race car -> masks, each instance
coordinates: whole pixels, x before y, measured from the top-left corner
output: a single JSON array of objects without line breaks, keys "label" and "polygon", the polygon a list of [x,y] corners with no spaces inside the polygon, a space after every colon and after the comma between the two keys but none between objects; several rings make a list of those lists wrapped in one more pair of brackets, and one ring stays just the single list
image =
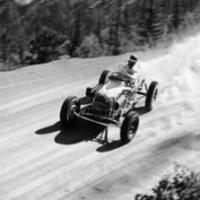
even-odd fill
[{"label": "race car", "polygon": [[141,97],[145,97],[145,109],[148,111],[152,110],[154,101],[156,100],[158,92],[158,82],[152,81],[148,87],[145,80],[140,80],[139,77],[133,77],[123,73],[119,72],[111,72],[108,70],[104,70],[101,74],[98,83],[93,87],[88,87],[86,90],[86,95],[81,98],[74,96],[68,96],[62,105],[60,112],[60,122],[63,127],[76,125],[75,124],[78,118],[81,118],[88,121],[107,127],[110,125],[114,125],[120,127],[120,138],[122,143],[127,143],[131,141],[134,137],[138,129],[139,125],[139,114],[134,111],[135,105],[140,101]]}]

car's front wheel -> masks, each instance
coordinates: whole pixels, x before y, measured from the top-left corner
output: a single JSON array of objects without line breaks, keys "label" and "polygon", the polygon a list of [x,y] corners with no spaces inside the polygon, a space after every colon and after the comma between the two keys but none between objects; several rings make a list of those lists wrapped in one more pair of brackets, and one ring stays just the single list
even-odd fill
[{"label": "car's front wheel", "polygon": [[123,121],[120,134],[121,141],[124,145],[125,144],[131,141],[134,137],[138,129],[139,125],[139,115],[135,112],[131,111],[127,113]]},{"label": "car's front wheel", "polygon": [[73,125],[76,121],[77,119],[76,114],[75,116],[74,112],[79,112],[80,108],[80,103],[78,98],[74,96],[71,96],[67,98],[66,99],[63,103],[60,111],[60,121],[62,126],[64,127]]}]

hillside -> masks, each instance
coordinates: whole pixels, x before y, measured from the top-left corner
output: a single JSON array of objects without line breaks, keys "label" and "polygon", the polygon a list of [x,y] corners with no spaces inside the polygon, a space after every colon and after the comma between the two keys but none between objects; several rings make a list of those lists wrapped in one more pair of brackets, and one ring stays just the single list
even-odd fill
[{"label": "hillside", "polygon": [[155,182],[172,167],[175,162],[183,164],[194,169],[200,169],[199,155],[200,149],[200,116],[199,109],[200,103],[199,82],[200,70],[200,35],[186,39],[183,43],[175,44],[162,54],[155,52],[139,53],[142,66],[142,72],[148,80],[158,80],[160,84],[159,98],[153,111],[140,116],[141,121],[138,133],[132,142],[124,146],[119,146],[119,130],[115,128],[109,128],[109,136],[110,144],[106,145],[100,144],[95,139],[102,129],[94,125],[81,121],[75,129],[68,129],[62,132],[58,121],[60,107],[66,96],[71,94],[79,96],[83,95],[86,87],[96,82],[102,69],[107,68],[113,69],[129,56],[126,54],[115,56],[86,59],[75,58],[71,59],[65,58],[47,64],[31,66],[10,72],[0,72],[0,155],[1,159],[0,170],[0,194],[1,200],[33,200],[37,199],[44,200],[85,199],[98,200],[106,199],[115,200],[132,200],[136,193],[149,190]]},{"label": "hillside", "polygon": [[183,35],[185,31],[197,26],[200,22],[200,4],[198,0],[125,0],[127,1],[117,0],[108,1],[102,0],[81,0],[77,1],[53,0],[34,0],[29,4],[21,6],[13,0],[0,1],[0,61],[7,63],[8,65],[21,66],[48,62],[57,58],[61,55],[66,54],[72,57],[94,57],[108,55],[119,55],[127,52],[145,50],[161,44],[165,46],[172,41],[175,36]]}]

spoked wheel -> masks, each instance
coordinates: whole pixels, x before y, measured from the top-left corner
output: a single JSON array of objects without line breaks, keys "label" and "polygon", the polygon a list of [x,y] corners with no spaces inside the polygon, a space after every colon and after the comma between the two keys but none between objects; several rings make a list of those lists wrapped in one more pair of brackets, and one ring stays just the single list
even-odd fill
[{"label": "spoked wheel", "polygon": [[136,113],[132,111],[130,111],[125,117],[125,118],[122,124],[120,136],[121,140],[122,143],[125,144],[131,141],[134,137],[138,129],[139,125],[139,115]]},{"label": "spoked wheel", "polygon": [[75,116],[74,112],[79,112],[80,110],[80,103],[78,98],[74,96],[71,96],[67,98],[62,105],[60,112],[60,120],[61,124],[63,127],[70,126],[74,125],[77,119],[76,114]]},{"label": "spoked wheel", "polygon": [[145,103],[145,107],[147,111],[149,111],[153,109],[153,103],[156,101],[158,93],[158,82],[154,81],[152,81],[148,89]]}]

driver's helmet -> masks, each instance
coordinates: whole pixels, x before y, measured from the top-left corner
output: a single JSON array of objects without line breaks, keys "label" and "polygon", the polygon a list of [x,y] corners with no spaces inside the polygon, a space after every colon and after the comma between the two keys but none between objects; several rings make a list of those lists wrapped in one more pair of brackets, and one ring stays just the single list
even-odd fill
[{"label": "driver's helmet", "polygon": [[137,58],[135,55],[131,55],[129,58],[128,63],[129,68],[132,69],[133,67],[136,63],[138,59]]}]

